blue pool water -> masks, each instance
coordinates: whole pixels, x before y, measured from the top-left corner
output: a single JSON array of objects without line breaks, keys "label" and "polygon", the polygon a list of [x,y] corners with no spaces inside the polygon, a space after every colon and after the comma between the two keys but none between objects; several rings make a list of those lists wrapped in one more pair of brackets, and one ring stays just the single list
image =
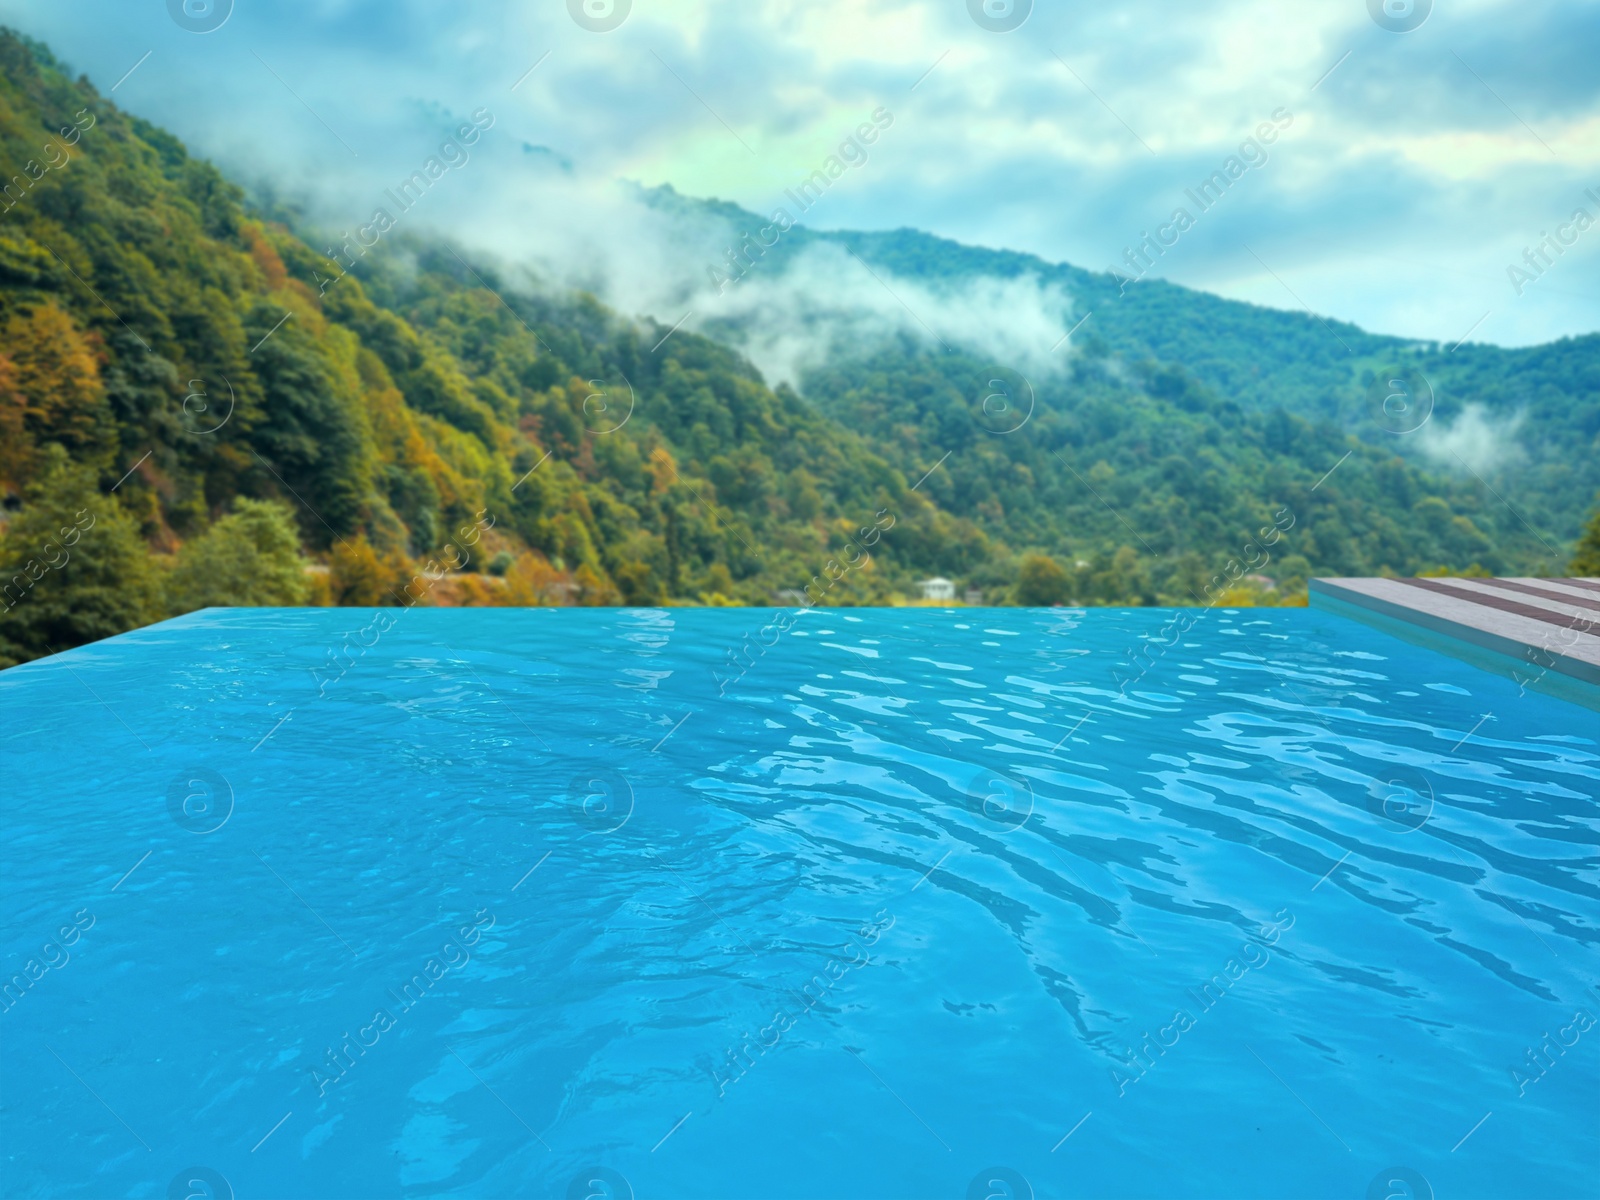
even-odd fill
[{"label": "blue pool water", "polygon": [[1262,1197],[1583,1197],[1600,1184],[1600,969],[1600,748],[1596,714],[1315,610],[1173,613],[1135,610],[831,610],[783,618],[755,610],[416,610],[211,610],[0,674],[5,776],[0,871],[7,992],[0,1018],[0,1195],[13,1196]]}]

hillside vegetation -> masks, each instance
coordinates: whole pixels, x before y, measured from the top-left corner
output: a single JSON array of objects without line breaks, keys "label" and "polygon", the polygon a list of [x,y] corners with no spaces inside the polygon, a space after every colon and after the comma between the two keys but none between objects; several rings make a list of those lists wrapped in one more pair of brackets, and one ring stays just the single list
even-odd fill
[{"label": "hillside vegetation", "polygon": [[[264,219],[239,189],[163,131],[119,110],[34,43],[0,34],[0,172],[10,181],[0,219],[0,664],[24,660],[194,608],[218,604],[766,604],[790,588],[821,604],[883,602],[915,594],[916,579],[943,573],[992,602],[1189,603],[1294,597],[1309,573],[1553,568],[1555,556],[1475,483],[1441,480],[1383,446],[1354,441],[1330,417],[1231,395],[1200,367],[1165,365],[1150,353],[1130,371],[1109,343],[1085,351],[1059,381],[1042,385],[1025,434],[995,426],[990,363],[904,343],[826,365],[796,391],[770,387],[734,349],[714,339],[623,319],[590,297],[511,283],[516,274],[445,244],[389,236],[358,259],[332,261],[287,226]],[[1541,378],[1584,380],[1587,367],[1550,363]]]},{"label": "hillside vegetation", "polygon": [[[1514,507],[1506,541],[1494,535],[1506,566],[1562,558],[1577,537],[1600,486],[1600,333],[1519,350],[1468,342],[1455,346],[1372,334],[1348,323],[1229,300],[1153,278],[1122,287],[1114,276],[1015,252],[967,246],[909,228],[883,233],[833,232],[797,228],[754,261],[745,280],[774,279],[820,247],[841,247],[882,274],[956,295],[976,280],[1031,279],[1072,299],[1071,323],[1084,321],[1072,344],[1089,358],[1227,402],[1239,413],[1267,418],[1278,435],[1268,451],[1280,452],[1290,429],[1322,429],[1329,447],[1350,434],[1374,447],[1371,465],[1399,456],[1437,478],[1425,484],[1425,494],[1478,497],[1462,511],[1486,532],[1482,509]],[[763,228],[763,220],[731,204],[691,200],[663,187],[646,194],[647,202],[662,209],[718,219],[731,229],[728,242]],[[1471,409],[1481,414],[1494,441],[1495,466],[1455,458],[1443,433]],[[1417,409],[1400,416],[1384,411],[1385,390],[1374,386],[1399,375],[1418,385]],[[1462,547],[1421,545],[1411,562],[1454,562]],[[827,381],[806,381],[806,394],[837,392],[837,372]],[[1408,505],[1420,497],[1390,497],[1385,503]],[[922,361],[936,368],[940,354],[924,353]],[[1401,512],[1393,517],[1402,529],[1413,525]],[[1350,473],[1340,468],[1339,484],[1349,488]],[[1179,368],[1183,383],[1173,382],[1171,367]],[[1366,499],[1385,491],[1367,487]]]}]

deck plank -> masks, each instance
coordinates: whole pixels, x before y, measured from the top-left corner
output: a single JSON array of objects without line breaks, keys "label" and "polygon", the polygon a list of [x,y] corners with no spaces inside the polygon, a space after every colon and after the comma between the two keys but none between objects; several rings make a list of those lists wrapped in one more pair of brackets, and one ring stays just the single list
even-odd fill
[{"label": "deck plank", "polygon": [[1489,579],[1451,578],[1332,578],[1312,580],[1309,587],[1311,605],[1361,618],[1364,613],[1394,620],[1501,655],[1541,671],[1552,671],[1600,687],[1600,579]]}]

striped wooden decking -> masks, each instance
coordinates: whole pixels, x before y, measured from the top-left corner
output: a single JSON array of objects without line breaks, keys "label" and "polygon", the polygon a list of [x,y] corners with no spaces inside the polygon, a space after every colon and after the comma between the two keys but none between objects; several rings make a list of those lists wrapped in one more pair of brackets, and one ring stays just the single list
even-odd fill
[{"label": "striped wooden decking", "polygon": [[1512,660],[1522,674],[1556,674],[1600,688],[1600,579],[1586,578],[1332,578],[1312,580],[1309,587],[1311,605],[1361,619],[1373,616],[1429,632],[1429,643],[1448,650],[1450,640]]}]

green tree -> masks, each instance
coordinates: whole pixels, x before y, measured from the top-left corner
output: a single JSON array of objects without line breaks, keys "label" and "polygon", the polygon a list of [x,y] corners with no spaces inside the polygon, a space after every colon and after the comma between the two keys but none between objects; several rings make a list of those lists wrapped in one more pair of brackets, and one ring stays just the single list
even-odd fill
[{"label": "green tree", "polygon": [[167,584],[169,606],[175,614],[212,606],[254,606],[304,604],[309,591],[293,515],[281,504],[240,498],[235,503],[233,512],[214,523],[206,532],[183,547]]},{"label": "green tree", "polygon": [[1069,598],[1070,584],[1066,571],[1050,557],[1042,555],[1027,555],[1022,561],[1013,594],[1016,603],[1023,606],[1042,607],[1066,603]]},{"label": "green tree", "polygon": [[659,606],[666,602],[665,590],[647,562],[631,561],[622,564],[612,573],[625,605],[637,607]]},{"label": "green tree", "polygon": [[43,470],[27,491],[26,504],[0,537],[0,665],[10,665],[130,630],[162,617],[156,573],[134,521],[123,511],[116,498],[97,491],[94,468],[74,465],[60,445],[50,445],[43,455]]},{"label": "green tree", "polygon": [[1574,556],[1568,568],[1571,575],[1586,577],[1600,577],[1600,506],[1591,516],[1577,545]]}]

